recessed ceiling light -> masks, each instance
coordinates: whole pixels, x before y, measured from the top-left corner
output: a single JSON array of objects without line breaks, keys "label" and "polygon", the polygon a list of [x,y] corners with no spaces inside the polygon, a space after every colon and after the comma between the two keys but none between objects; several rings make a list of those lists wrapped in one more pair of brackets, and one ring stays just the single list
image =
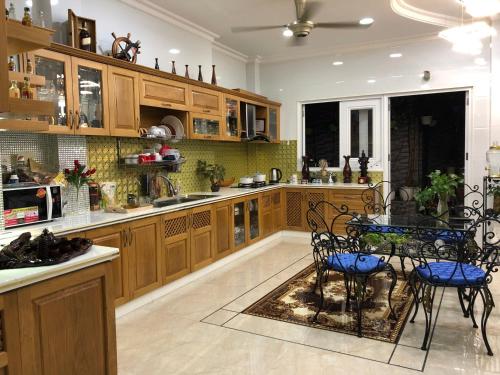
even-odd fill
[{"label": "recessed ceiling light", "polygon": [[369,17],[367,17],[362,19],[358,22],[362,25],[371,25],[374,21],[374,19]]},{"label": "recessed ceiling light", "polygon": [[388,56],[390,56],[390,58],[398,58],[402,57],[402,53],[392,53]]},{"label": "recessed ceiling light", "polygon": [[179,54],[180,52],[180,50],[175,48],[173,48],[169,50],[169,53],[172,54]]},{"label": "recessed ceiling light", "polygon": [[283,89],[281,88],[278,90],[281,92],[283,92]]},{"label": "recessed ceiling light", "polygon": [[500,13],[500,2],[497,0],[458,0],[458,2],[464,6],[467,13],[474,17],[491,17],[499,13]]},{"label": "recessed ceiling light", "polygon": [[474,62],[475,64],[483,66],[487,64],[487,62],[484,58],[480,57],[478,57],[474,59]]},{"label": "recessed ceiling light", "polygon": [[332,65],[337,66],[343,65],[343,61],[334,61],[332,64]]},{"label": "recessed ceiling light", "polygon": [[288,37],[294,36],[293,35],[293,31],[287,28],[283,31],[283,36]]},{"label": "recessed ceiling light", "polygon": [[366,80],[368,81],[366,82],[371,84],[376,82],[376,80],[374,79],[373,79]]}]

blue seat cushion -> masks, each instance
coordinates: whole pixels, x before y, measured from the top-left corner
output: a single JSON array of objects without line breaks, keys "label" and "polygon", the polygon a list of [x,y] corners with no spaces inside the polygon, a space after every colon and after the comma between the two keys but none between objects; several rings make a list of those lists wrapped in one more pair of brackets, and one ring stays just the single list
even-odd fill
[{"label": "blue seat cushion", "polygon": [[377,257],[372,255],[360,253],[338,253],[329,256],[327,260],[327,264],[329,268],[339,272],[356,273],[370,273],[378,271],[384,268],[386,264]]},{"label": "blue seat cushion", "polygon": [[470,264],[444,261],[442,262],[430,262],[425,265],[419,265],[416,269],[420,277],[433,283],[438,284],[445,284],[454,286],[477,285],[482,284],[485,280],[485,271],[479,267]]}]

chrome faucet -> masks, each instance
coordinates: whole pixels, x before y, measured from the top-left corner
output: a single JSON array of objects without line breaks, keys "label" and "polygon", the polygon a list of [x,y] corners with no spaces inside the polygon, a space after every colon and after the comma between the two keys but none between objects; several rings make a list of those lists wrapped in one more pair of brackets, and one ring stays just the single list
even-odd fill
[{"label": "chrome faucet", "polygon": [[160,177],[165,183],[166,184],[168,193],[166,194],[170,197],[174,197],[178,195],[180,189],[176,188],[173,184],[171,180],[166,176],[159,174],[158,173],[158,177]]}]

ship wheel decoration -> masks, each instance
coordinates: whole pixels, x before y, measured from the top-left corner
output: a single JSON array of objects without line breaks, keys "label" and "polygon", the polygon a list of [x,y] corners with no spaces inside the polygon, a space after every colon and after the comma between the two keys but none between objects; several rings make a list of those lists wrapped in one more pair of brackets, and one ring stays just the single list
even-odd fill
[{"label": "ship wheel decoration", "polygon": [[126,37],[117,37],[113,31],[112,35],[115,39],[112,46],[112,55],[113,57],[121,60],[128,61],[135,64],[137,60],[137,56],[140,52],[139,50],[141,42],[139,40],[135,43],[130,40],[131,35],[129,32]]}]

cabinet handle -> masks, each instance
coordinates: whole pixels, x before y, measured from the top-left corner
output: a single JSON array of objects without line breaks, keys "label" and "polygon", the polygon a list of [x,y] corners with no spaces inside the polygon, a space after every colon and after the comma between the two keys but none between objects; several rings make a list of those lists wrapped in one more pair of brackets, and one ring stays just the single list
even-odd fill
[{"label": "cabinet handle", "polygon": [[123,247],[127,247],[128,246],[128,242],[127,233],[124,229],[122,232],[124,240],[124,242]]},{"label": "cabinet handle", "polygon": [[204,109],[203,112],[205,113],[209,113],[212,111],[209,109]]},{"label": "cabinet handle", "polygon": [[133,233],[129,227],[129,245],[132,245],[133,239]]},{"label": "cabinet handle", "polygon": [[161,105],[165,107],[172,107],[172,104],[168,103],[166,103],[162,102]]},{"label": "cabinet handle", "polygon": [[77,109],[75,112],[76,128],[77,129],[81,128],[80,127],[80,121],[79,112]]},{"label": "cabinet handle", "polygon": [[203,137],[206,139],[210,139],[213,137],[209,135],[207,135]]},{"label": "cabinet handle", "polygon": [[74,120],[73,115],[73,111],[71,110],[69,110],[69,113],[67,121],[69,121],[69,127],[71,131],[73,128],[73,124]]}]

